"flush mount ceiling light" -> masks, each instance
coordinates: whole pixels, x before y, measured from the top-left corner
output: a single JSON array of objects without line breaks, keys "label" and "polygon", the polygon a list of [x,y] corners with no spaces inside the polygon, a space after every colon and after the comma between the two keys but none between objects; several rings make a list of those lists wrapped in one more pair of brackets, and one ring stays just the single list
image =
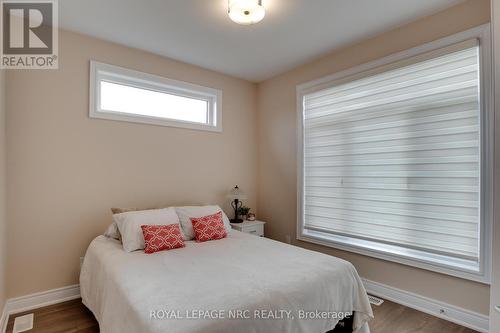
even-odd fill
[{"label": "flush mount ceiling light", "polygon": [[246,25],[254,24],[260,22],[264,18],[265,14],[265,9],[262,4],[262,0],[228,0],[228,13],[231,20],[239,24]]}]

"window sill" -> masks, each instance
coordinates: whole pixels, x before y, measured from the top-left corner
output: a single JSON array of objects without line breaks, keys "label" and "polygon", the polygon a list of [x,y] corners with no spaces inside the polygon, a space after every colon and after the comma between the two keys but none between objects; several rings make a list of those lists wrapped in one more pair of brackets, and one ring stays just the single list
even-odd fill
[{"label": "window sill", "polygon": [[222,127],[220,124],[217,126],[210,125],[185,121],[162,118],[117,112],[104,110],[98,110],[96,111],[92,109],[89,114],[90,118],[99,119],[119,121],[127,122],[160,126],[172,127],[203,131],[216,132],[222,132]]},{"label": "window sill", "polygon": [[482,264],[468,260],[455,258],[443,255],[432,254],[417,250],[403,248],[398,246],[377,243],[372,241],[357,239],[339,235],[334,235],[317,231],[307,230],[299,230],[297,239],[301,241],[317,244],[333,248],[355,253],[419,268],[465,279],[487,284],[489,284],[489,274],[485,273]]}]

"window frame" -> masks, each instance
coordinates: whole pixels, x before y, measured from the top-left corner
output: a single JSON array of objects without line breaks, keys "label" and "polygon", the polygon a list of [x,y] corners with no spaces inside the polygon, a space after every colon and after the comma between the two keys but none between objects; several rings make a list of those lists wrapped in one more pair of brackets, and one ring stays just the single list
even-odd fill
[{"label": "window frame", "polygon": [[[90,60],[90,91],[89,118],[121,121],[137,123],[190,129],[217,132],[222,132],[222,91],[220,90],[176,80],[99,62]],[[100,82],[104,81],[152,91],[206,101],[208,106],[208,121],[206,124],[181,120],[142,115],[101,109],[101,95]]]},{"label": "window frame", "polygon": [[[297,240],[321,245],[436,272],[479,282],[489,284],[491,275],[491,238],[493,214],[493,160],[494,127],[492,101],[492,76],[490,24],[485,24],[462,32],[363,64],[296,86],[297,106],[297,235]],[[475,38],[479,41],[480,83],[481,160],[480,179],[480,230],[479,261],[476,266],[467,261],[406,248],[384,244],[380,242],[367,241],[352,237],[328,234],[304,229],[304,154],[303,101],[306,94],[371,75],[385,71],[384,68],[420,55],[431,52],[462,42]]]}]

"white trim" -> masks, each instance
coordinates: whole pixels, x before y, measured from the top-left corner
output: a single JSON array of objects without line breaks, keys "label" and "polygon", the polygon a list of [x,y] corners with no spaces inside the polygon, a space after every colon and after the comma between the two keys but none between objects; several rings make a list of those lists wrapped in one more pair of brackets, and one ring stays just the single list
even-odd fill
[{"label": "white trim", "polygon": [[9,315],[31,310],[68,301],[76,299],[80,297],[80,289],[79,285],[69,286],[45,291],[7,300],[3,312],[0,323],[0,333],[5,333]]},{"label": "white trim", "polygon": [[6,306],[4,306],[0,319],[0,333],[5,333],[6,331],[8,320],[8,315],[6,311]]},{"label": "white trim", "polygon": [[489,329],[489,317],[485,315],[442,302],[431,298],[426,297],[413,293],[405,291],[376,282],[365,279],[362,279],[365,287],[368,293],[382,298],[408,307],[457,324],[481,332],[487,333]]},{"label": "white trim", "polygon": [[[129,122],[190,129],[217,132],[222,132],[222,91],[220,90],[150,74],[90,60],[90,67],[89,98],[89,117],[91,118]],[[198,123],[180,120],[155,117],[123,113],[100,109],[100,91],[98,82],[104,77],[108,81],[113,81],[131,86],[196,99],[207,101],[208,105],[208,124]]]},{"label": "white trim", "polygon": [[[444,256],[434,255],[423,255],[422,251],[414,251],[407,248],[407,253],[401,252],[406,249],[399,248],[398,250],[385,250],[391,248],[383,243],[378,247],[374,247],[372,241],[370,245],[361,245],[365,241],[361,240],[346,241],[341,238],[349,239],[346,237],[334,235],[323,236],[318,233],[314,236],[314,231],[303,230],[302,233],[297,235],[297,239],[302,241],[339,249],[385,260],[416,267],[444,274],[451,275],[470,280],[479,282],[483,282],[481,275],[480,277],[463,259],[463,263],[458,259]],[[428,259],[432,256],[434,261],[430,263]],[[335,243],[333,246],[331,238],[335,239]]]},{"label": "white trim", "polygon": [[[383,58],[341,71],[313,81],[298,85],[297,90],[297,196],[297,240],[309,242],[399,263],[433,271],[483,283],[489,283],[491,274],[491,242],[492,220],[492,186],[491,182],[493,171],[492,155],[494,130],[493,126],[491,80],[491,51],[490,24],[485,24],[475,28],[459,33],[407,50],[390,55]],[[481,174],[482,190],[481,197],[482,213],[481,220],[482,226],[481,231],[480,262],[477,267],[460,265],[454,266],[450,264],[446,265],[440,258],[436,259],[419,257],[415,258],[401,253],[394,253],[384,252],[383,249],[375,250],[348,242],[342,242],[338,240],[328,240],[324,237],[317,237],[317,233],[305,232],[303,210],[304,165],[303,156],[304,143],[303,130],[303,98],[305,94],[313,91],[318,87],[330,86],[341,80],[357,75],[380,69],[380,67],[385,66],[469,40],[474,38],[478,39],[481,46],[481,74],[482,80],[481,98],[483,102],[481,112],[482,129],[484,132],[482,144],[482,167]]]}]

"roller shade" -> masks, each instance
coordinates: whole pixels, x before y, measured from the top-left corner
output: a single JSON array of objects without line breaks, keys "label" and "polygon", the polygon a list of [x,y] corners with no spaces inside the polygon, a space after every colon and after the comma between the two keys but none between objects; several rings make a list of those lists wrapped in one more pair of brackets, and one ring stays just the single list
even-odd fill
[{"label": "roller shade", "polygon": [[305,94],[303,100],[303,212],[305,229],[375,241],[428,252],[478,261],[479,255],[480,201],[480,136],[479,47],[476,40],[470,40],[437,53],[421,56],[377,73]]}]

